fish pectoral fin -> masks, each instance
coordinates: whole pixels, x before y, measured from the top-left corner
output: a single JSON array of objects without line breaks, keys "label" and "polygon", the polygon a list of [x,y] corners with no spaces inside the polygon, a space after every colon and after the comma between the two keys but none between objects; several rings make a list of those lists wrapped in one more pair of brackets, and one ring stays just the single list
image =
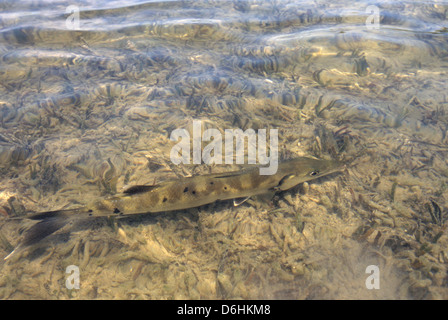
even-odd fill
[{"label": "fish pectoral fin", "polygon": [[235,207],[240,205],[247,201],[249,198],[250,200],[250,196],[242,198],[237,198],[233,200],[233,202]]},{"label": "fish pectoral fin", "polygon": [[273,188],[274,190],[278,192],[287,190],[295,186],[300,183],[300,182],[296,176],[297,175],[289,174],[291,175],[287,175],[282,178],[277,186]]}]

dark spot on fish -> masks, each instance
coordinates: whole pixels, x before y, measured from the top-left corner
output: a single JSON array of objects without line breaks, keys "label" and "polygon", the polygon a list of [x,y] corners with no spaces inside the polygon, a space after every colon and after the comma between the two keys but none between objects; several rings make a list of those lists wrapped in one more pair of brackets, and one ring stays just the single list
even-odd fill
[{"label": "dark spot on fish", "polygon": [[114,208],[114,209],[113,213],[116,214],[120,214],[121,213],[119,209],[118,208]]},{"label": "dark spot on fish", "polygon": [[227,190],[227,186],[224,186],[224,190]]},{"label": "dark spot on fish", "polygon": [[192,194],[196,194],[196,191],[194,190],[193,189]]},{"label": "dark spot on fish", "polygon": [[184,187],[186,188],[182,191],[185,192],[183,193],[188,192],[188,187]]},{"label": "dark spot on fish", "polygon": [[88,212],[89,214],[87,215],[92,216],[93,214],[92,215],[93,210],[91,209],[89,209]]},{"label": "dark spot on fish", "polygon": [[163,202],[166,202],[167,201],[167,197],[164,197],[163,200]]},{"label": "dark spot on fish", "polygon": [[88,212],[91,213],[94,211],[91,209],[89,209]]},{"label": "dark spot on fish", "polygon": [[211,180],[210,185],[213,185],[215,183],[212,181]]}]

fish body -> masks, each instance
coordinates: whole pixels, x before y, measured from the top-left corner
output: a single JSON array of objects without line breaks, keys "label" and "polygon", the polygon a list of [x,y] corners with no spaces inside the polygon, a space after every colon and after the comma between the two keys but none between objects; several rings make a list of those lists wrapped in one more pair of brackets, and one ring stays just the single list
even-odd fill
[{"label": "fish body", "polygon": [[112,197],[106,198],[87,207],[92,215],[130,214],[159,212],[185,209],[204,205],[220,200],[226,200],[254,196],[267,193],[287,190],[303,182],[314,179],[341,169],[341,163],[334,160],[319,160],[308,158],[296,158],[280,164],[276,174],[272,175],[260,175],[257,167],[240,171],[189,177],[177,180],[166,181],[154,186],[139,186],[131,187],[123,193]]},{"label": "fish body", "polygon": [[37,213],[31,215],[26,218],[40,221],[26,231],[24,238],[19,247],[25,247],[34,244],[63,227],[67,222],[77,219],[100,216],[126,215],[144,213],[152,213],[186,209],[201,206],[220,200],[225,200],[248,197],[287,190],[301,183],[341,170],[343,164],[336,160],[322,160],[302,157],[286,161],[279,164],[277,172],[272,175],[260,175],[258,167],[238,171],[189,177],[176,180],[169,180],[153,186],[145,185],[131,187],[120,194],[99,200],[80,208]]}]

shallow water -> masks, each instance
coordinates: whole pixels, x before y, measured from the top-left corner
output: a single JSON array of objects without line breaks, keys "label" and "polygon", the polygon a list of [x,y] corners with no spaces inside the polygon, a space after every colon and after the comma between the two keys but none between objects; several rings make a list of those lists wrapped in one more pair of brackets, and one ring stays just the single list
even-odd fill
[{"label": "shallow water", "polygon": [[[0,299],[256,299],[448,299],[448,238],[446,232],[448,160],[447,35],[448,1],[343,1],[132,1],[114,1],[84,1],[74,6],[66,1],[4,1],[0,3],[0,224],[0,256],[6,256],[20,240],[20,230],[27,222],[8,219],[34,212],[79,206],[91,200],[119,192],[129,185],[143,184],[212,171],[227,171],[237,166],[175,165],[170,161],[171,131],[181,128],[191,131],[193,120],[201,120],[203,128],[278,129],[280,157],[310,156],[348,160],[347,170],[306,184],[277,195],[272,203],[264,204],[254,199],[235,208],[230,201],[187,210],[119,219],[96,219],[70,233],[62,232],[0,265]],[[380,275],[380,289],[366,288],[367,266],[377,265]],[[80,276],[80,289],[68,289],[66,267],[77,266]]]}]

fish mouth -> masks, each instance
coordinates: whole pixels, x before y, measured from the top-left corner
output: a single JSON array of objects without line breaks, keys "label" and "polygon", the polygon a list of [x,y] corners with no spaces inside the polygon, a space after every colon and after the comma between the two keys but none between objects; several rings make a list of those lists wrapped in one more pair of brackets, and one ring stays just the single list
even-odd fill
[{"label": "fish mouth", "polygon": [[347,168],[347,164],[345,162],[337,160],[332,160],[332,162],[330,166],[331,168],[326,171],[322,176],[325,176],[334,173],[343,171]]}]

